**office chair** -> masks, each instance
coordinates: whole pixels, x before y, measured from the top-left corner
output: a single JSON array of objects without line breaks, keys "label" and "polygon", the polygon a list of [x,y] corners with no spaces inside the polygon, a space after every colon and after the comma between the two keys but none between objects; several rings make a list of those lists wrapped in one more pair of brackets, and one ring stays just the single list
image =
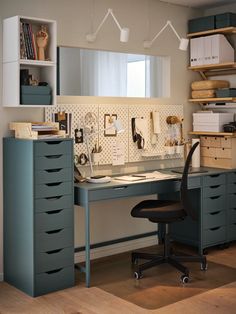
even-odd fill
[{"label": "office chair", "polygon": [[170,241],[168,231],[168,225],[173,222],[182,221],[188,214],[193,220],[197,220],[197,213],[192,208],[190,198],[188,191],[188,172],[192,156],[196,148],[200,144],[197,141],[192,147],[187,157],[185,164],[181,181],[180,194],[180,201],[168,200],[145,200],[136,205],[131,212],[131,216],[139,218],[146,218],[155,223],[160,223],[164,224],[165,229],[164,240],[164,250],[163,255],[135,252],[132,253],[132,264],[137,264],[139,259],[149,260],[142,264],[138,265],[134,274],[136,279],[142,278],[142,272],[147,269],[163,263],[169,263],[183,273],[181,277],[181,281],[186,284],[189,280],[189,269],[179,262],[201,262],[201,270],[207,270],[207,264],[206,257],[202,255],[196,256],[178,256],[174,255],[170,246]]}]

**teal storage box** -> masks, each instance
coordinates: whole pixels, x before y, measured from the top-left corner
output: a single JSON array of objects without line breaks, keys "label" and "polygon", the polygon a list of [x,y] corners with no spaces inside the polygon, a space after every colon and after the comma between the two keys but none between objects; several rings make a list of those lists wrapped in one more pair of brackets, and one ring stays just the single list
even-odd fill
[{"label": "teal storage box", "polygon": [[215,29],[215,16],[205,16],[207,17],[202,17],[189,20],[188,23],[188,33],[193,33],[198,32]]},{"label": "teal storage box", "polygon": [[236,88],[231,88],[227,89],[222,89],[216,90],[216,96],[219,98],[232,97],[236,97]]},{"label": "teal storage box", "polygon": [[20,93],[21,103],[23,105],[51,105],[52,96],[51,95],[51,90],[50,86],[37,86],[23,85],[22,84]]},{"label": "teal storage box", "polygon": [[215,16],[215,21],[216,29],[228,27],[232,27],[236,26],[236,13],[232,13],[228,12],[227,13],[219,14]]}]

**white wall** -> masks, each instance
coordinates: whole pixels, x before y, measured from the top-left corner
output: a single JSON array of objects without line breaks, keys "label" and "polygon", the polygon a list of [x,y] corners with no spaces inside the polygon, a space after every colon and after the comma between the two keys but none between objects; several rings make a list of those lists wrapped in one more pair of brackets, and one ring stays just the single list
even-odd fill
[{"label": "white wall", "polygon": [[[86,47],[143,54],[148,53],[155,55],[171,55],[171,97],[167,99],[135,100],[129,99],[128,102],[135,105],[152,102],[169,104],[174,103],[185,103],[185,131],[191,129],[190,113],[196,108],[187,103],[189,92],[189,83],[194,77],[193,73],[187,70],[188,60],[188,53],[182,52],[177,49],[178,41],[174,34],[168,30],[159,38],[148,52],[143,47],[143,40],[152,39],[161,28],[167,20],[171,20],[180,34],[184,36],[187,31],[187,20],[199,15],[199,11],[163,3],[156,0],[79,0],[20,0],[2,0],[0,4],[0,11],[1,19],[16,15],[20,15],[53,19],[57,20],[58,30],[58,45]],[[109,202],[104,202],[94,205],[92,209],[91,220],[93,231],[91,237],[93,242],[98,242],[120,237],[146,232],[156,229],[149,221],[131,219],[129,212],[131,207],[139,200],[135,199],[114,201],[111,208]],[[8,121],[39,120],[43,120],[43,109],[12,109],[0,107],[0,127],[1,137],[9,135],[8,128]],[[122,45],[119,41],[119,30],[110,18],[101,30],[94,44],[86,43],[85,34],[92,32],[92,24],[96,28],[109,7],[113,9],[121,25],[130,27],[130,42]],[[84,244],[84,217],[82,208],[76,208],[76,246]],[[79,97],[76,102],[87,103],[114,102],[118,103],[127,102],[127,99],[104,99]],[[0,203],[0,275],[3,271],[2,255],[2,235],[3,231],[2,218],[3,214],[2,197],[2,179],[1,184]],[[149,167],[158,167],[159,163],[144,163],[139,165],[127,165],[125,170],[142,169]],[[0,177],[2,178],[2,140],[0,146]],[[0,62],[0,84],[2,79],[2,66]],[[167,162],[166,166],[171,166],[173,162]],[[1,23],[0,34],[2,34],[2,23]],[[0,51],[0,61],[3,59]],[[67,99],[63,98],[62,103]]]}]

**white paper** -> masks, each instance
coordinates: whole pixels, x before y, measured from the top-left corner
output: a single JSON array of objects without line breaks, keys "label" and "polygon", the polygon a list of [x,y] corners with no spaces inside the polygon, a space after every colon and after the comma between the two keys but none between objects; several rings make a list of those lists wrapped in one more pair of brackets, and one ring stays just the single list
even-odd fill
[{"label": "white paper", "polygon": [[112,164],[115,165],[124,165],[125,161],[124,144],[119,142],[116,142],[112,147]]}]

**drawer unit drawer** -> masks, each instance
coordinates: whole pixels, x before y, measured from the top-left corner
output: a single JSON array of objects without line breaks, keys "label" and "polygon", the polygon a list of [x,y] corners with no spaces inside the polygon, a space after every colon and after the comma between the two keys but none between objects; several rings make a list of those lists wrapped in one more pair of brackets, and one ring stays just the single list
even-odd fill
[{"label": "drawer unit drawer", "polygon": [[227,196],[228,200],[228,207],[230,208],[234,208],[236,203],[236,193],[232,194],[230,194]]},{"label": "drawer unit drawer", "polygon": [[65,168],[70,168],[72,165],[72,156],[67,154],[63,155],[64,154],[57,154],[55,155],[39,157],[36,157],[35,160],[35,170],[39,170]]},{"label": "drawer unit drawer", "polygon": [[203,187],[203,196],[204,198],[208,197],[207,198],[215,196],[223,195],[225,192],[225,185],[213,185],[215,186],[211,186]]},{"label": "drawer unit drawer", "polygon": [[203,179],[203,186],[212,186],[224,184],[226,183],[226,178],[225,174],[213,174],[215,175],[204,176]]},{"label": "drawer unit drawer", "polygon": [[219,137],[205,136],[201,136],[200,139],[200,145],[203,146],[217,147],[221,147],[221,138]]},{"label": "drawer unit drawer", "polygon": [[44,252],[57,249],[73,246],[74,240],[74,232],[73,228],[66,228],[62,229],[59,229],[41,233],[37,233],[35,237],[35,248],[36,248],[35,252]]},{"label": "drawer unit drawer", "polygon": [[206,147],[202,147],[201,150],[201,156],[208,157],[213,157],[217,156],[217,158],[232,158],[232,149],[228,148],[220,148]]},{"label": "drawer unit drawer", "polygon": [[236,240],[236,223],[228,225],[228,239],[226,240],[231,241],[232,241]]},{"label": "drawer unit drawer", "polygon": [[35,256],[35,269],[36,273],[40,273],[49,271],[63,267],[68,266],[72,266],[74,263],[74,246],[66,248],[60,249],[44,252],[37,252]]},{"label": "drawer unit drawer", "polygon": [[232,148],[232,138],[226,137],[222,137],[221,140],[221,147],[224,148]]},{"label": "drawer unit drawer", "polygon": [[35,188],[35,197],[37,198],[41,198],[50,197],[68,194],[72,194],[73,192],[73,184],[70,180],[66,182],[51,183],[39,185],[38,184]]},{"label": "drawer unit drawer", "polygon": [[123,185],[115,187],[111,187],[110,189],[100,190],[99,189],[95,190],[91,193],[90,194],[90,201],[94,201],[98,199],[100,200],[102,199],[106,200],[107,199],[112,199],[122,197],[122,198],[130,196],[137,196],[145,194],[151,194],[151,183],[149,184],[145,183],[145,184],[136,183],[138,184],[127,185]]},{"label": "drawer unit drawer", "polygon": [[53,197],[49,197],[35,200],[35,211],[38,212],[43,212],[50,211],[67,208],[72,208],[73,206],[73,195],[71,194],[67,195],[61,195]]},{"label": "drawer unit drawer", "polygon": [[72,153],[72,141],[70,140],[64,140],[62,141],[58,140],[56,141],[40,141],[36,143],[35,142],[34,150],[35,156],[45,156],[61,154],[67,154],[71,155]]},{"label": "drawer unit drawer", "polygon": [[224,211],[216,211],[211,213],[205,214],[204,213],[203,220],[203,228],[206,229],[210,229],[216,227],[221,226],[226,224],[226,211],[222,210]]},{"label": "drawer unit drawer", "polygon": [[235,203],[235,208],[232,208],[228,209],[228,222],[229,224],[236,223],[236,205]]},{"label": "drawer unit drawer", "polygon": [[68,228],[73,226],[73,216],[74,210],[72,209],[60,209],[58,210],[45,212],[43,213],[39,213],[35,215],[35,228],[36,232],[42,232],[63,228]]},{"label": "drawer unit drawer", "polygon": [[203,211],[204,213],[213,212],[219,210],[224,210],[226,206],[225,203],[225,195],[216,195],[218,196],[207,197],[209,198],[204,198],[203,203]]},{"label": "drawer unit drawer", "polygon": [[236,193],[236,181],[235,183],[229,184],[227,186],[227,192],[230,193]]},{"label": "drawer unit drawer", "polygon": [[38,184],[49,183],[67,181],[72,181],[72,168],[60,168],[56,169],[50,169],[38,171],[35,172],[35,183]]},{"label": "drawer unit drawer", "polygon": [[204,245],[208,245],[212,244],[212,245],[225,242],[226,240],[226,227],[224,226],[220,226],[212,228],[203,231],[203,243]]},{"label": "drawer unit drawer", "polygon": [[201,156],[201,166],[208,167],[219,168],[228,169],[232,169],[236,167],[236,165],[232,158],[222,158],[214,157],[216,158],[210,157]]},{"label": "drawer unit drawer", "polygon": [[230,183],[235,183],[236,181],[236,172],[232,172],[232,173],[227,174],[227,182]]},{"label": "drawer unit drawer", "polygon": [[34,296],[38,296],[44,294],[62,289],[68,288],[73,286],[75,281],[74,274],[74,265],[69,267],[59,268],[52,271],[42,273],[35,276],[35,292]]}]

